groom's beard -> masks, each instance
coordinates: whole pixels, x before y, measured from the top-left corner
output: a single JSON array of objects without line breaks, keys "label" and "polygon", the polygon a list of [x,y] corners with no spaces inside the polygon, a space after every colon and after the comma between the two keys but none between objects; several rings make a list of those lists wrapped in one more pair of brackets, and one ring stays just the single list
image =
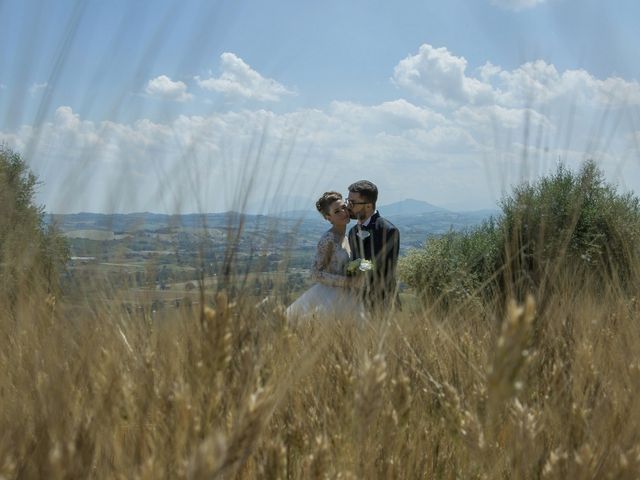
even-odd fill
[{"label": "groom's beard", "polygon": [[365,219],[364,214],[360,213],[361,214],[352,213],[354,212],[349,212],[350,219],[360,221]]}]

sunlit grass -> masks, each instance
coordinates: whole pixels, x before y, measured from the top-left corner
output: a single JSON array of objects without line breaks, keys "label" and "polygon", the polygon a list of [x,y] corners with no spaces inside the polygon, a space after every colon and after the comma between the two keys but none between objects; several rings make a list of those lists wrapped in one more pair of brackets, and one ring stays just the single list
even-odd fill
[{"label": "sunlit grass", "polygon": [[249,297],[206,294],[206,305],[172,310],[158,318],[101,304],[99,294],[93,299],[91,311],[68,308],[63,297],[54,300],[35,290],[22,292],[14,316],[2,315],[0,343],[0,392],[3,407],[0,414],[0,474],[8,478],[376,478],[635,478],[640,471],[636,426],[640,420],[638,347],[638,302],[612,285],[595,297],[587,279],[566,278],[566,288],[555,293],[541,314],[532,296],[524,306],[511,305],[501,319],[490,308],[461,310],[452,317],[407,308],[360,328],[348,319],[320,319],[293,328],[287,324],[281,305],[257,306]]},{"label": "sunlit grass", "polygon": [[[157,312],[152,305],[159,297],[152,272],[150,285],[134,287],[127,278],[115,280],[98,267],[87,269],[71,290],[53,291],[50,283],[40,280],[37,259],[28,248],[32,225],[12,229],[2,242],[1,273],[18,272],[1,278],[0,299],[0,480],[42,478],[263,478],[268,479],[521,478],[525,479],[638,478],[640,474],[640,415],[639,304],[631,281],[623,286],[588,269],[550,268],[554,288],[511,301],[508,290],[523,292],[507,282],[471,301],[421,302],[421,291],[406,290],[402,295],[403,309],[361,325],[348,318],[320,318],[292,327],[283,313],[291,299],[287,292],[264,298],[250,291],[252,274],[237,265],[238,238],[246,234],[243,215],[237,214],[219,240],[226,242],[227,250],[216,266],[221,279],[193,278],[193,288],[174,289],[166,298],[183,300]],[[206,214],[209,165],[194,152],[202,138],[197,135],[192,146],[159,154],[173,160],[170,170],[145,172],[157,185],[153,199],[167,211],[182,212],[184,202]],[[292,156],[288,139],[279,138],[277,168],[264,168],[273,176],[257,178],[258,166],[263,167],[265,132],[256,132],[236,178],[221,165],[225,192],[241,212],[257,179],[269,183],[268,193],[290,191],[281,176]],[[124,80],[110,106],[115,119],[124,115],[127,94],[152,66],[179,3],[175,4],[143,50],[135,76]],[[106,154],[97,147],[71,155],[78,163],[59,203],[74,199],[93,172],[88,163]],[[117,172],[110,198],[101,199],[107,210],[117,211],[142,191],[129,170]],[[84,3],[77,1],[56,55],[57,68],[63,68]],[[53,69],[47,79],[49,87],[35,114],[34,127],[40,126],[51,112],[60,70]],[[18,77],[20,87],[5,114],[6,120],[21,123],[28,67]],[[273,273],[276,290],[286,281],[287,250],[276,222],[268,239],[283,251],[282,269]],[[197,31],[206,31],[217,8],[203,6]],[[36,128],[24,155],[37,151],[42,139]],[[205,54],[195,35],[187,61]],[[91,113],[96,94],[87,86],[83,106]],[[12,211],[0,189],[0,213]],[[639,265],[627,264],[632,279],[638,279]],[[126,45],[114,37],[113,56]],[[152,260],[139,269],[157,269]],[[18,58],[31,58],[28,48]],[[202,232],[208,229],[203,215]]]}]

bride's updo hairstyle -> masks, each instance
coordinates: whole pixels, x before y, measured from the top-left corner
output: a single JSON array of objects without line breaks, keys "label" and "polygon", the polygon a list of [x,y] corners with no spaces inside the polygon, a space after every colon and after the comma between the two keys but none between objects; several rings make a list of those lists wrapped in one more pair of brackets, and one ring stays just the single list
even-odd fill
[{"label": "bride's updo hairstyle", "polygon": [[339,193],[334,191],[326,192],[316,201],[316,207],[319,213],[324,217],[329,213],[329,208],[335,201],[342,200],[343,196]]}]

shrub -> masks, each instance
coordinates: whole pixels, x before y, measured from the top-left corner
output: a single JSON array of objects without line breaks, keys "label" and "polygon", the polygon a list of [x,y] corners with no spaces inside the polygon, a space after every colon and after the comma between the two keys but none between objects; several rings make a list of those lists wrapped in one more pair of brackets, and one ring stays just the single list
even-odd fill
[{"label": "shrub", "polygon": [[419,293],[424,301],[440,301],[447,305],[453,303],[478,297],[486,279],[491,276],[499,255],[499,231],[495,222],[492,218],[475,229],[459,232],[451,231],[444,235],[430,238],[422,249],[413,249],[400,259],[399,268],[400,278]]},{"label": "shrub", "polygon": [[640,200],[631,193],[619,194],[614,185],[605,182],[602,173],[593,161],[587,161],[577,174],[560,165],[554,173],[531,183],[524,183],[514,188],[512,194],[503,198],[500,203],[502,212],[498,219],[489,221],[474,229],[462,232],[450,232],[443,236],[428,239],[422,249],[412,251],[399,263],[400,278],[416,290],[425,301],[433,302],[439,299],[445,305],[479,294],[487,299],[495,298],[494,292],[501,292],[500,297],[513,296],[523,298],[527,292],[537,291],[541,301],[545,288],[552,288],[560,271],[568,269],[576,273],[583,272],[603,281],[614,281],[623,286],[631,285],[636,269],[640,236]]}]

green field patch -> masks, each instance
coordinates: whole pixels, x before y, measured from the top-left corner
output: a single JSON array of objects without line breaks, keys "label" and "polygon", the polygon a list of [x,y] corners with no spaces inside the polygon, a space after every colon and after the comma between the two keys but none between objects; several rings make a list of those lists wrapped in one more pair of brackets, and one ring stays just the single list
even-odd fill
[{"label": "green field patch", "polygon": [[103,230],[88,229],[86,230],[72,230],[63,233],[68,238],[79,238],[84,239],[105,241],[106,240],[121,240],[132,237],[128,234],[115,234],[111,231]]}]

